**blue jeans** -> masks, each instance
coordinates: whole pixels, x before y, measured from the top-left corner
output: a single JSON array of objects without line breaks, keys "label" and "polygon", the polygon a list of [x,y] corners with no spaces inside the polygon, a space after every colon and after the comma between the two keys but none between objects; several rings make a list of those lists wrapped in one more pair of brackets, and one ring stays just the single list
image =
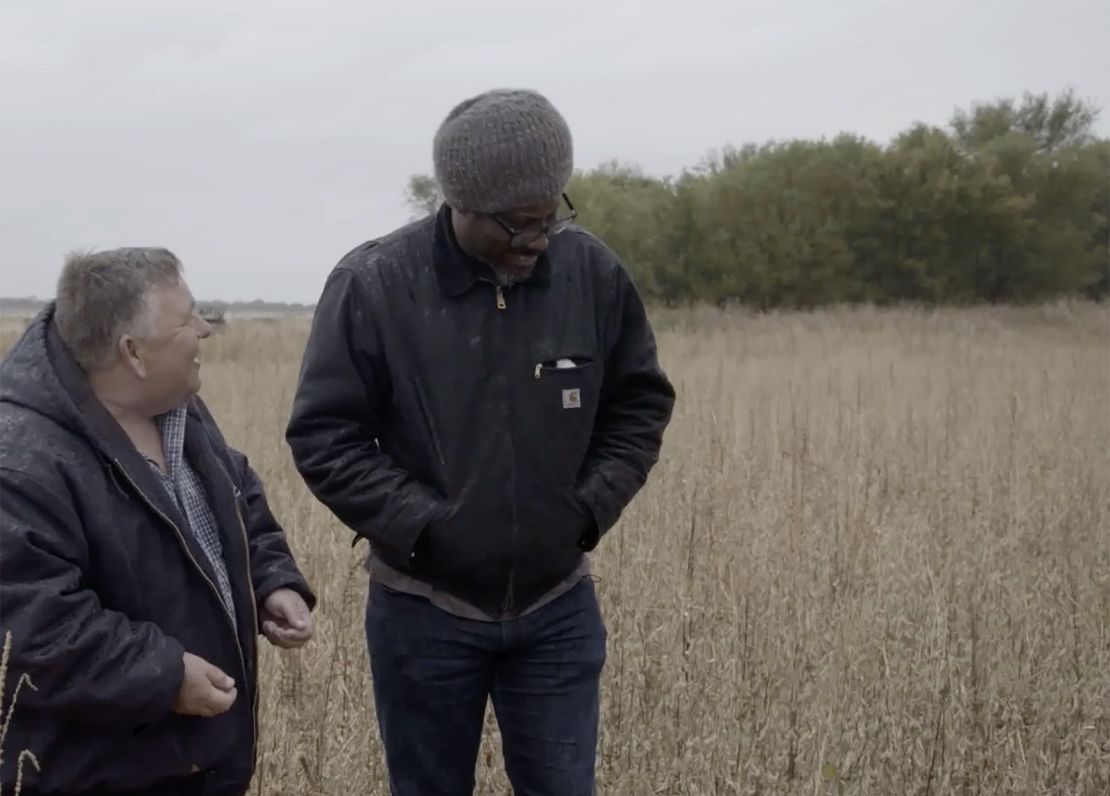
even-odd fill
[{"label": "blue jeans", "polygon": [[366,615],[366,628],[377,717],[394,796],[452,796],[472,793],[487,700],[491,699],[502,737],[505,768],[516,796],[576,796],[593,794],[599,710],[599,682],[606,655],[606,633],[592,580],[586,578],[571,590],[531,614],[512,621],[486,622],[464,619],[437,608],[428,601],[371,583]]}]

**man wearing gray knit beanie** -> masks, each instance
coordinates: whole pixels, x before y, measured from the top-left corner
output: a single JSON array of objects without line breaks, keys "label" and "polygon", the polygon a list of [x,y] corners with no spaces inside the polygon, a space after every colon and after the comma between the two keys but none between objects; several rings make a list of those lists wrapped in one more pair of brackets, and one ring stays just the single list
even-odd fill
[{"label": "man wearing gray knit beanie", "polygon": [[[454,212],[454,230],[463,249],[490,266],[496,278],[507,284],[527,278],[546,242],[543,237],[512,236],[513,224],[490,224],[504,217],[509,221],[521,220],[523,226],[555,214],[573,171],[572,137],[566,121],[544,96],[532,91],[498,90],[464,101],[450,112],[434,137],[433,157],[436,177],[448,205]],[[549,235],[563,230],[565,222],[556,221],[557,229],[547,231]]]},{"label": "man wearing gray knit beanie", "polygon": [[330,273],[316,309],[286,436],[299,472],[315,496],[360,539],[368,540],[369,594],[365,622],[377,719],[394,796],[472,793],[486,707],[491,700],[501,733],[506,772],[516,794],[593,794],[601,676],[606,656],[606,633],[588,557],[642,487],[658,458],[674,405],[674,390],[658,361],[655,339],[641,298],[617,254],[579,225],[567,189],[573,170],[573,144],[566,120],[543,95],[529,90],[494,90],[461,102],[449,112],[432,140],[435,175],[446,200],[436,213],[351,249]]}]

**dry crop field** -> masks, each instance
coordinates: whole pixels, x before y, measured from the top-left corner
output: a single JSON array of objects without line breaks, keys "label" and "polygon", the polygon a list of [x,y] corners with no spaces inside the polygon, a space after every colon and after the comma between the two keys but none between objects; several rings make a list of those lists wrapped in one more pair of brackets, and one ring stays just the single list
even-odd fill
[{"label": "dry crop field", "polygon": [[[705,312],[656,314],[662,359],[678,390],[676,414],[652,480],[594,555],[595,570],[609,632],[599,764],[600,794],[1104,794],[1110,792],[1110,325],[1106,307],[1062,304],[1028,309],[913,310],[846,309],[768,316]],[[259,470],[301,562],[320,593],[317,639],[303,652],[264,652],[261,760],[254,792],[261,794],[387,794],[375,728],[362,626],[365,577],[348,533],[302,488],[282,439],[307,322],[233,322],[205,345],[204,393],[226,430]],[[492,720],[479,764],[479,793],[507,794]],[[2,338],[5,350],[15,334],[9,323]]]}]

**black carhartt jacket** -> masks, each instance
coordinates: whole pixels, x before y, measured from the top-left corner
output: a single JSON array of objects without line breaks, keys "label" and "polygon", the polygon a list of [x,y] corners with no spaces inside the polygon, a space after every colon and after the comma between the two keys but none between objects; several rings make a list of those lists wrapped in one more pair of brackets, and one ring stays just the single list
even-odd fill
[{"label": "black carhartt jacket", "polygon": [[316,310],[287,434],[296,465],[312,492],[389,564],[498,616],[519,613],[570,573],[643,485],[657,458],[673,406],[674,391],[657,360],[656,344],[639,295],[617,256],[594,236],[576,227],[554,237],[527,282],[498,288],[488,267],[463,253],[454,238],[446,206],[439,213],[353,249],[331,272]]},{"label": "black carhartt jacket", "polygon": [[[21,751],[34,753],[42,772],[23,762],[24,793],[62,793],[101,789],[136,789],[199,771],[210,794],[244,794],[253,773],[257,735],[257,609],[277,587],[293,587],[313,606],[313,595],[294,562],[282,530],[268,508],[262,485],[242,455],[228,447],[203,403],[194,397],[188,409],[185,455],[201,479],[219,525],[236,607],[237,631],[223,608],[209,562],[154,472],[92,392],[85,377],[56,334],[52,305],[37,317],[0,365],[0,632],[12,634],[5,708],[19,679],[26,674],[37,690],[22,687],[4,744],[2,791],[12,793]],[[239,697],[230,711],[216,718],[184,717],[171,712],[183,678],[182,655],[187,649],[235,678]]]}]

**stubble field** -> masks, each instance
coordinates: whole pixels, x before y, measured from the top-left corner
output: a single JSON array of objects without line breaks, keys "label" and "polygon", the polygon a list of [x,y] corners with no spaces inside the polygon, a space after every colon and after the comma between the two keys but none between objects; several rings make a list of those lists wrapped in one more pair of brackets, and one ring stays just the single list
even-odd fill
[{"label": "stubble field", "polygon": [[[609,637],[599,754],[599,794],[1102,794],[1110,792],[1110,321],[1106,307],[1058,305],[1044,308],[924,311],[860,309],[761,317],[708,312],[655,314],[662,360],[678,391],[676,413],[651,480],[593,557]],[[254,794],[388,794],[374,718],[363,633],[365,549],[306,493],[282,439],[308,321],[235,321],[204,345],[204,394],[231,441],[249,455],[320,598],[315,642],[301,652],[264,651],[259,769]],[[508,794],[492,718],[480,757],[477,793]],[[5,323],[4,349],[15,332]]]}]

